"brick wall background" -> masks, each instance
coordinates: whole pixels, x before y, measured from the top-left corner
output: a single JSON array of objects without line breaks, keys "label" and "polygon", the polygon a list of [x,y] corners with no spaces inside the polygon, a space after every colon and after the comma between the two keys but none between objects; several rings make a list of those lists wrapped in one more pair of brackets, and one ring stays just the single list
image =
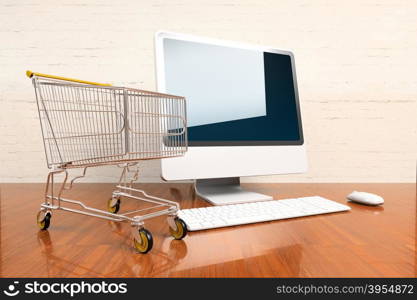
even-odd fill
[{"label": "brick wall background", "polygon": [[[155,89],[154,71],[153,34],[160,29],[263,45],[292,50],[295,54],[305,134],[310,164],[308,174],[246,178],[245,181],[285,182],[415,182],[416,173],[417,133],[417,0],[356,0],[342,1],[320,0],[282,0],[278,1],[238,0],[185,0],[131,1],[82,0],[44,1],[0,0],[0,182],[44,182],[47,172],[33,90],[29,79],[23,75],[26,69],[42,72],[148,89]],[[89,181],[114,181],[119,171],[114,168],[105,167],[92,171]],[[159,162],[144,162],[143,181],[159,181]]]}]

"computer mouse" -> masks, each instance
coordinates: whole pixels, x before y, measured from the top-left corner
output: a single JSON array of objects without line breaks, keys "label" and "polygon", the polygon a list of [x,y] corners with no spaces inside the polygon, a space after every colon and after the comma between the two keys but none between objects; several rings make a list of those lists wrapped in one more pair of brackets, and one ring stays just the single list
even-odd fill
[{"label": "computer mouse", "polygon": [[355,192],[353,192],[347,196],[347,199],[353,202],[359,203],[361,204],[370,205],[374,206],[383,204],[384,203],[384,199],[380,196],[371,193],[354,191]]}]

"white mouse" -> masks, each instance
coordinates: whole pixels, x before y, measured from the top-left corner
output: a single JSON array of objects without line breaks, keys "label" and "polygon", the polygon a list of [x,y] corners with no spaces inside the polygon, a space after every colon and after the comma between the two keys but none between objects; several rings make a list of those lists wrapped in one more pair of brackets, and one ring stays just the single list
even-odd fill
[{"label": "white mouse", "polygon": [[374,206],[383,204],[385,200],[381,197],[377,195],[371,193],[354,191],[355,192],[353,192],[347,196],[347,199],[353,202],[359,203],[361,204],[370,205]]}]

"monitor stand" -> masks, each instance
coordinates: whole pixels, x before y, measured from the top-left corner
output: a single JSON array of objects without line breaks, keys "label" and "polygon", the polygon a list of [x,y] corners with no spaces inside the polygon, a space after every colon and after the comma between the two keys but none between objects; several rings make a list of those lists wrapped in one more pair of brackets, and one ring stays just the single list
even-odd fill
[{"label": "monitor stand", "polygon": [[240,177],[233,177],[231,178],[198,179],[196,180],[195,185],[196,194],[205,200],[209,202],[214,205],[222,205],[242,203],[255,202],[259,201],[272,200],[274,197],[262,194],[248,191],[242,189],[240,185]]}]

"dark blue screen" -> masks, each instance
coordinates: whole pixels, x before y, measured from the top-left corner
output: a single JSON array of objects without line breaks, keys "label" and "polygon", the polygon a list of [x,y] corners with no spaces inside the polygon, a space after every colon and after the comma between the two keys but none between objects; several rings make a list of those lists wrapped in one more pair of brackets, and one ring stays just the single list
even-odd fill
[{"label": "dark blue screen", "polygon": [[291,58],[289,55],[264,52],[263,56],[264,60],[265,92],[266,100],[266,116],[243,119],[197,126],[188,127],[188,138],[190,146],[200,146],[245,145],[276,145],[274,144],[286,145],[302,144],[303,140],[299,112],[298,102],[296,98]]}]

